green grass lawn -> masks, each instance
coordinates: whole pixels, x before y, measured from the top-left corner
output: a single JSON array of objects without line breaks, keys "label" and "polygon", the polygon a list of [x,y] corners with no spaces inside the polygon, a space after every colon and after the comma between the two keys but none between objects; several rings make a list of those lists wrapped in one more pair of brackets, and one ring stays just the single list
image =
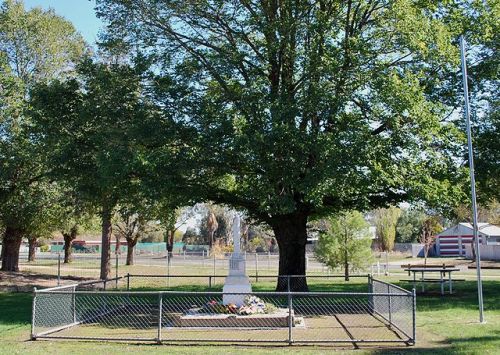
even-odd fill
[{"label": "green grass lawn", "polygon": [[[429,294],[417,296],[417,345],[413,347],[384,348],[364,347],[360,350],[354,350],[355,354],[372,353],[378,354],[399,353],[466,354],[500,354],[500,281],[488,280],[484,283],[485,312],[487,324],[478,324],[476,284],[472,280],[455,285],[455,294],[439,296],[438,285],[434,285]],[[161,346],[146,344],[81,341],[29,341],[32,295],[25,293],[0,293],[0,354],[38,354],[44,353],[67,354],[83,354],[91,352],[112,354],[127,352],[138,353],[187,354],[198,353],[209,354],[232,353],[265,354],[280,354],[288,350],[288,346],[277,346],[265,347],[259,346],[217,345],[195,346],[191,345]],[[354,279],[350,284],[336,280],[334,291],[351,290],[364,291],[365,279]],[[294,352],[315,354],[331,352],[332,347],[305,347],[293,346]],[[255,286],[254,290],[270,290],[272,283],[261,283]],[[315,290],[326,290],[331,287],[325,284],[310,282]],[[192,285],[187,287],[180,287],[184,290],[205,290],[203,286]],[[342,352],[354,351],[347,347],[332,346]],[[388,279],[396,282],[396,278]]]}]

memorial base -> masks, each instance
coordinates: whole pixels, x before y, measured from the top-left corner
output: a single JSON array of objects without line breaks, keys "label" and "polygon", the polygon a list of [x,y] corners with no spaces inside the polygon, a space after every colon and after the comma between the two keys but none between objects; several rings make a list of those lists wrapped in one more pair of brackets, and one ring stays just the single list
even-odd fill
[{"label": "memorial base", "polygon": [[[174,326],[178,327],[207,328],[218,328],[222,327],[235,328],[281,328],[289,326],[289,311],[286,309],[279,309],[278,311],[271,314],[239,315],[231,314],[192,314],[182,315],[174,321]],[[299,326],[303,323],[302,319],[298,322],[292,314],[292,326]]]},{"label": "memorial base", "polygon": [[251,294],[252,290],[249,280],[247,276],[239,276],[231,275],[226,278],[225,283],[223,287],[223,304],[227,305],[232,303],[239,307],[244,304],[245,297]]}]

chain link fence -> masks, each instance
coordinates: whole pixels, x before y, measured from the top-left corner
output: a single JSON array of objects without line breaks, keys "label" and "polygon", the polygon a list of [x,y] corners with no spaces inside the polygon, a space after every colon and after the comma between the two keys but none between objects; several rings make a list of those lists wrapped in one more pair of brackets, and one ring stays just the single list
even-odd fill
[{"label": "chain link fence", "polygon": [[[229,261],[230,255],[209,256],[204,254],[182,253],[171,258],[166,255],[135,255],[133,265],[126,265],[126,256],[113,254],[110,260],[111,267],[110,277],[115,277],[129,273],[133,275],[143,275],[143,287],[154,287],[156,275],[188,275],[193,274],[211,276],[214,280],[223,279],[229,270]],[[28,262],[28,254],[21,254],[19,263],[20,271],[43,279],[43,285],[48,287],[79,282],[87,282],[99,279],[101,262],[99,254],[89,254],[73,253],[70,263],[64,263],[64,255],[60,253],[38,253],[35,260]],[[258,282],[278,273],[279,254],[263,253],[244,253],[243,255],[246,259],[247,273],[252,279]],[[307,269],[309,275],[333,275],[327,267],[316,261],[312,254],[307,257],[308,262]],[[146,283],[148,274],[150,285]]]},{"label": "chain link fence", "polygon": [[[151,341],[159,343],[189,342],[194,343],[208,342],[255,343],[360,343],[404,343],[409,345],[415,343],[415,294],[390,284],[368,277],[367,292],[253,292],[249,294],[214,292],[186,292],[168,291],[152,292],[130,291],[86,291],[80,284],[34,291],[31,339],[78,339],[132,341]],[[227,297],[240,300],[241,307],[228,304]],[[114,282],[124,282],[126,277]]]}]

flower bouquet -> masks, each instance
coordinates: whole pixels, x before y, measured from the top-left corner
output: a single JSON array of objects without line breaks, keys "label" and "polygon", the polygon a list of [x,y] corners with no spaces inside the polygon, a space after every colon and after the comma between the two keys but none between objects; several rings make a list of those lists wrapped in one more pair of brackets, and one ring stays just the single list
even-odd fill
[{"label": "flower bouquet", "polygon": [[273,304],[266,303],[259,298],[255,296],[250,295],[244,298],[244,304],[239,307],[232,303],[225,305],[218,301],[212,300],[206,303],[204,307],[200,309],[199,313],[233,314],[242,315],[267,314],[274,313],[277,309]]}]

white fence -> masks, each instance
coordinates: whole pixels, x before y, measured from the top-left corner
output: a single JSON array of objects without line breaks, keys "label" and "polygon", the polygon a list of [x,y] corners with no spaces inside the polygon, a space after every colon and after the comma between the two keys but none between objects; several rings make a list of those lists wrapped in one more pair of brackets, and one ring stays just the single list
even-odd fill
[{"label": "white fence", "polygon": [[[500,260],[500,245],[480,245],[480,252],[481,260]],[[472,249],[470,244],[466,244],[466,258],[471,259],[472,259]]]}]

